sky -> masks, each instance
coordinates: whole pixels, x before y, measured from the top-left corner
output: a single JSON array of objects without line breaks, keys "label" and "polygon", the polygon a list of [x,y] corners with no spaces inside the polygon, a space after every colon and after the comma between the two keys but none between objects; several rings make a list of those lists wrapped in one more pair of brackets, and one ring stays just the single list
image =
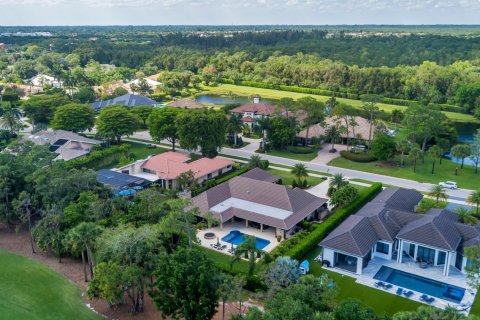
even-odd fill
[{"label": "sky", "polygon": [[306,0],[0,0],[0,25],[169,25],[222,25],[289,24],[313,24],[318,25],[333,24],[480,24],[480,0]]}]

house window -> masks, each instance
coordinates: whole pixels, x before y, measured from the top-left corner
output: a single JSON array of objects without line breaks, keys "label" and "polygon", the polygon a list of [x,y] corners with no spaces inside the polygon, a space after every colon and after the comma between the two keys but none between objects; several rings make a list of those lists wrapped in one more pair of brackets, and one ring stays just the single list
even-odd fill
[{"label": "house window", "polygon": [[420,246],[418,246],[417,257],[420,261],[432,263],[433,265],[435,254],[435,250],[433,249],[428,248]]},{"label": "house window", "polygon": [[207,179],[211,179],[212,178],[212,174],[210,172],[207,176]]},{"label": "house window", "polygon": [[154,174],[156,174],[156,171],[154,170],[149,169],[145,168],[144,168],[141,170],[145,173]]},{"label": "house window", "polygon": [[445,264],[446,257],[446,253],[442,251],[439,251],[437,263],[437,265],[441,265]]},{"label": "house window", "polygon": [[[462,269],[463,259],[463,255],[461,255],[461,254],[457,252],[456,257],[455,266],[457,269],[461,271]],[[468,259],[467,262],[468,264]]]},{"label": "house window", "polygon": [[381,242],[377,242],[376,248],[376,252],[386,254],[390,253],[389,252],[389,245],[385,243]]}]

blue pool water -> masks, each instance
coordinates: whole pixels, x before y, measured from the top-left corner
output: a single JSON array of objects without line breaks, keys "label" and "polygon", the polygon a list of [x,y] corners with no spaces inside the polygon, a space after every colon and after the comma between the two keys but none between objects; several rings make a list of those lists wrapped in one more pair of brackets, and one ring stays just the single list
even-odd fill
[{"label": "blue pool water", "polygon": [[403,288],[413,290],[425,294],[456,303],[460,303],[465,293],[465,289],[451,285],[412,274],[387,267],[382,266],[374,277],[375,279],[396,285]]},{"label": "blue pool water", "polygon": [[[241,232],[237,230],[231,230],[230,233],[223,237],[222,240],[223,241],[234,244],[235,245],[239,245],[245,241],[245,235]],[[256,237],[256,245],[257,249],[262,249],[266,247],[271,242],[268,240]]]}]

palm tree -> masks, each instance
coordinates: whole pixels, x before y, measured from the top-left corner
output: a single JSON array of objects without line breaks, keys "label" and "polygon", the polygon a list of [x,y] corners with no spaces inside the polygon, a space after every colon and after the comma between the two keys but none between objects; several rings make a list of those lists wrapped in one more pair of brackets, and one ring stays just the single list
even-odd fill
[{"label": "palm tree", "polygon": [[393,123],[394,121],[395,126],[395,130],[397,130],[397,126],[400,121],[402,120],[403,116],[403,115],[402,111],[398,109],[393,109],[391,113],[391,119]]},{"label": "palm tree", "polygon": [[75,252],[79,252],[81,253],[85,282],[89,281],[88,280],[86,266],[85,252],[86,252],[90,270],[90,276],[93,277],[94,264],[92,250],[95,240],[102,232],[102,228],[94,223],[90,222],[83,222],[78,225],[69,231],[66,238],[66,242],[69,247]]},{"label": "palm tree", "polygon": [[480,214],[479,213],[480,203],[480,190],[475,190],[477,191],[473,191],[469,196],[466,201],[471,204],[475,205],[476,207],[476,215]]},{"label": "palm tree", "polygon": [[255,154],[251,156],[248,162],[248,166],[252,168],[259,168],[264,170],[268,168],[268,162],[266,161],[262,161],[260,155]]},{"label": "palm tree", "polygon": [[411,142],[409,140],[405,139],[401,140],[396,143],[396,147],[397,151],[401,153],[401,165],[403,168],[404,164],[404,155],[409,152],[412,146]]},{"label": "palm tree", "polygon": [[14,135],[16,130],[18,130],[19,126],[20,126],[21,112],[18,108],[11,106],[7,106],[3,108],[2,117],[0,120],[0,125],[1,127],[10,131],[11,135]]},{"label": "palm tree", "polygon": [[258,127],[261,133],[262,139],[262,149],[265,150],[265,132],[268,130],[270,122],[268,117],[263,116],[261,117],[256,119],[256,124]]},{"label": "palm tree", "polygon": [[428,149],[428,153],[432,156],[433,161],[432,162],[432,168],[431,173],[434,174],[435,166],[436,159],[441,157],[443,154],[443,153],[440,147],[436,145],[433,146]]},{"label": "palm tree", "polygon": [[416,172],[416,168],[417,160],[421,157],[422,153],[421,149],[417,146],[419,145],[412,145],[412,146],[409,151],[409,158],[413,163],[413,172]]},{"label": "palm tree", "polygon": [[251,129],[250,125],[246,124],[243,124],[242,131],[243,135],[247,137],[249,137],[251,133]]},{"label": "palm tree", "polygon": [[377,117],[379,110],[379,108],[377,107],[375,102],[371,101],[372,102],[368,102],[361,108],[368,114],[369,130],[369,148],[371,147],[372,133],[373,127]]},{"label": "palm tree", "polygon": [[232,114],[229,119],[228,128],[229,126],[229,131],[233,133],[234,143],[235,146],[237,146],[237,134],[242,130],[243,126],[243,122],[242,122],[240,114]]},{"label": "palm tree", "polygon": [[139,92],[143,93],[144,94],[149,94],[153,92],[153,91],[149,84],[145,78],[143,78],[138,81],[138,85],[137,87]]},{"label": "palm tree", "polygon": [[295,103],[295,102],[292,98],[286,97],[282,98],[278,101],[278,106],[282,107],[284,108],[285,116],[288,117],[289,117],[289,113],[293,107]]},{"label": "palm tree", "polygon": [[245,235],[246,238],[244,242],[239,245],[235,250],[234,259],[232,259],[232,264],[240,260],[242,256],[249,259],[249,270],[248,274],[249,276],[253,275],[256,263],[257,258],[259,258],[265,253],[261,249],[256,248],[256,238],[253,236]]},{"label": "palm tree", "polygon": [[342,136],[341,136],[344,132],[345,131],[345,127],[337,123],[328,127],[325,133],[325,135],[330,141],[332,146],[330,152],[335,152],[335,150],[334,146],[336,142],[336,141],[340,140]]},{"label": "palm tree", "polygon": [[355,129],[358,125],[358,124],[354,116],[352,116],[349,121],[349,125],[352,129],[352,132],[353,142],[350,143],[355,146],[357,137],[355,130]]},{"label": "palm tree", "polygon": [[472,215],[472,211],[464,207],[459,207],[455,209],[455,214],[456,212],[459,216],[459,218],[460,222],[468,224],[476,224],[478,221],[478,219]]},{"label": "palm tree", "polygon": [[435,198],[436,200],[436,205],[438,206],[440,198],[441,199],[446,200],[448,197],[443,186],[439,185],[435,185],[430,188],[428,195]]},{"label": "palm tree", "polygon": [[327,195],[329,195],[329,196],[336,190],[348,184],[349,183],[341,173],[336,173],[338,174],[335,174],[330,178],[328,192],[327,190]]},{"label": "palm tree", "polygon": [[451,152],[452,156],[457,158],[461,159],[461,169],[463,169],[464,165],[464,159],[470,155],[471,153],[471,149],[470,145],[464,144],[460,144],[453,147]]},{"label": "palm tree", "polygon": [[292,169],[291,172],[293,175],[297,177],[298,183],[300,186],[301,184],[301,178],[307,178],[308,176],[308,174],[306,166],[302,163],[296,163]]}]

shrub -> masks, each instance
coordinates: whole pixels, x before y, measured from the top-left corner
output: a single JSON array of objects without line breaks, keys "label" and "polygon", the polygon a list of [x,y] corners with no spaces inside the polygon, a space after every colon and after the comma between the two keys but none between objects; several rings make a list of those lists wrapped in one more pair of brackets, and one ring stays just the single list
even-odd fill
[{"label": "shrub", "polygon": [[318,245],[320,241],[324,238],[349,216],[353,214],[367,202],[371,200],[375,196],[382,190],[382,183],[375,183],[368,188],[360,192],[360,196],[348,205],[336,211],[321,224],[314,225],[314,230],[310,232],[303,230],[288,240],[285,241],[275,248],[270,254],[273,259],[279,256],[288,256],[299,261],[302,261],[306,255]]},{"label": "shrub", "polygon": [[292,146],[288,148],[288,150],[290,153],[299,154],[308,154],[316,152],[316,150],[312,148],[308,147],[294,146]]},{"label": "shrub", "polygon": [[356,162],[371,162],[377,160],[373,154],[367,152],[357,153],[345,150],[341,150],[340,153],[341,157]]}]

